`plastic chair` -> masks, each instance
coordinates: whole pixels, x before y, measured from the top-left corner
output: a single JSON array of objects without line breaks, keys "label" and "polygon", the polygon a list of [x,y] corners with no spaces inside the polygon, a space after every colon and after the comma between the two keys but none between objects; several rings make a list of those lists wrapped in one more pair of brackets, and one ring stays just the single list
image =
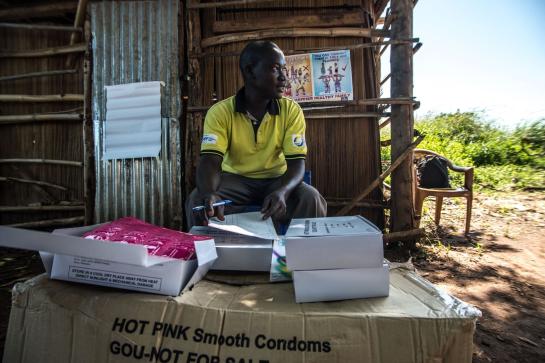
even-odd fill
[{"label": "plastic chair", "polygon": [[[435,213],[435,224],[439,226],[442,206],[444,197],[462,197],[467,199],[466,212],[465,234],[469,234],[473,196],[473,189],[474,167],[454,166],[453,162],[432,151],[423,149],[415,149],[414,152],[413,184],[415,213],[418,225],[420,222],[423,204],[426,197],[431,196],[436,196]],[[446,160],[449,170],[456,172],[464,173],[464,183],[463,187],[457,188],[425,188],[419,187],[416,174],[416,161],[428,155],[433,155],[442,157]]]}]

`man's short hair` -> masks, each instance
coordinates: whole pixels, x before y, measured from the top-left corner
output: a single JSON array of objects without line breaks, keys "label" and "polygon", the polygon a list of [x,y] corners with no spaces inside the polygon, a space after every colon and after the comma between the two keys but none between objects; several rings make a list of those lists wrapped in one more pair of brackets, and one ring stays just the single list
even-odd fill
[{"label": "man's short hair", "polygon": [[277,44],[271,41],[265,40],[259,41],[253,41],[247,44],[242,51],[240,55],[239,64],[240,70],[244,75],[244,68],[249,65],[253,66],[259,62],[266,55],[272,50],[275,49],[281,50],[280,49]]}]

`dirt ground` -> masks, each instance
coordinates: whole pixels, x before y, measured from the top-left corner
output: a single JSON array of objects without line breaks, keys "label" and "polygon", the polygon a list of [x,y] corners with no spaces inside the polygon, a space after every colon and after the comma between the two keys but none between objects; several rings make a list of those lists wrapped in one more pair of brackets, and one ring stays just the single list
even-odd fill
[{"label": "dirt ground", "polygon": [[524,193],[479,194],[474,201],[472,224],[469,239],[463,236],[465,212],[465,200],[445,199],[440,227],[436,227],[432,221],[434,201],[426,202],[425,207],[428,211],[423,221],[428,236],[420,242],[420,253],[413,257],[413,263],[420,274],[457,297],[476,306],[483,312],[477,324],[473,362],[545,362],[545,192]]},{"label": "dirt ground", "polygon": [[[478,307],[483,313],[477,324],[473,361],[477,363],[486,362],[545,362],[545,288],[545,192],[524,193],[479,194],[475,197],[470,238],[463,237],[465,211],[464,200],[445,200],[440,227],[436,227],[432,221],[434,209],[433,201],[427,201],[424,207],[425,215],[421,224],[426,228],[427,236],[419,242],[419,251],[411,258],[418,272],[434,283],[461,299]],[[0,329],[0,358],[2,355],[9,314],[11,288],[15,282],[22,281],[43,271],[38,254],[15,250],[0,249]]]}]

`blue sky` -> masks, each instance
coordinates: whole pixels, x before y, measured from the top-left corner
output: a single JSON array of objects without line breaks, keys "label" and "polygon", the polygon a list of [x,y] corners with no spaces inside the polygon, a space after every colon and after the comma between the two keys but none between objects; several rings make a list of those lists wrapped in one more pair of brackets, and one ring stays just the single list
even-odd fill
[{"label": "blue sky", "polygon": [[[486,119],[495,120],[499,124],[510,128],[522,121],[532,121],[545,117],[545,0],[420,0],[414,10],[414,37],[419,37],[424,46],[414,55],[414,94],[421,103],[421,107],[416,113],[417,118],[425,116],[429,112],[446,112],[484,110]],[[383,57],[383,67],[387,62],[388,58]],[[383,96],[389,95],[389,90],[384,90]]]}]

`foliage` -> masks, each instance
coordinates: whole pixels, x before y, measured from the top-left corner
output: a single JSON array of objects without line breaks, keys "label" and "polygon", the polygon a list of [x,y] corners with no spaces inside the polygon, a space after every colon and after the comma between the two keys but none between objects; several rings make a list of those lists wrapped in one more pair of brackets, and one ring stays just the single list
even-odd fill
[{"label": "foliage", "polygon": [[[513,131],[505,130],[497,126],[492,122],[484,120],[479,112],[458,112],[447,114],[441,114],[425,118],[415,123],[415,129],[426,135],[419,148],[432,150],[452,160],[455,164],[467,166],[472,165],[476,167],[475,178],[476,183],[487,189],[516,189],[538,187],[542,187],[545,179],[545,119],[520,125]],[[381,148],[382,161],[388,163],[390,158],[389,148]],[[461,181],[456,174],[452,173],[454,184]],[[382,139],[389,139],[388,131],[383,132]]]}]

